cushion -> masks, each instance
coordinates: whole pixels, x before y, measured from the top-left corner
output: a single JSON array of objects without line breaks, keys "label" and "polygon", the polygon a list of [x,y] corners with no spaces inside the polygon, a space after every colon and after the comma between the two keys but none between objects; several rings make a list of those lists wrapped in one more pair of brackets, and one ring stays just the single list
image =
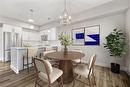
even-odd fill
[{"label": "cushion", "polygon": [[[49,74],[50,79],[50,83],[52,83],[56,81],[63,73],[63,71],[59,69],[55,68],[54,67],[52,73]],[[47,74],[46,74],[42,72],[39,73],[39,78],[48,83],[48,78]]]},{"label": "cushion", "polygon": [[75,60],[71,60],[76,63],[80,63],[81,61],[81,59],[73,59]]},{"label": "cushion", "polygon": [[28,57],[31,58],[36,56],[37,55],[37,51],[38,49],[33,47],[29,47],[31,48],[28,48]]},{"label": "cushion", "polygon": [[35,63],[38,70],[38,71],[42,72],[46,74],[46,71],[45,64],[46,66],[49,74],[50,73],[54,70],[53,69],[51,64],[48,60],[40,59],[38,61],[38,59],[39,58],[35,59]]},{"label": "cushion", "polygon": [[55,50],[48,50],[50,51],[45,51],[44,53],[44,57],[47,53],[55,52]]},{"label": "cushion", "polygon": [[53,69],[51,64],[48,60],[44,60],[44,62],[47,66],[47,67],[49,74],[52,73]]},{"label": "cushion", "polygon": [[[81,59],[73,59],[75,60],[71,60],[76,63],[80,63],[81,61]],[[72,51],[80,52],[83,53],[82,50],[78,49],[73,49]]]},{"label": "cushion", "polygon": [[80,64],[82,65],[78,65],[78,66],[74,68],[74,73],[75,73],[84,77],[88,78],[89,70],[87,66],[88,65]]}]

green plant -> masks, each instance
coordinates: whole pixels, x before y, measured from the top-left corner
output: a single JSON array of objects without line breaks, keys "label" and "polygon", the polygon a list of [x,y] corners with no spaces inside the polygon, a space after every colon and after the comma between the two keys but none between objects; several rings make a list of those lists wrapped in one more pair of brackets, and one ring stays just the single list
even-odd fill
[{"label": "green plant", "polygon": [[23,46],[26,47],[31,47],[33,46],[29,43],[24,43]]},{"label": "green plant", "polygon": [[113,32],[110,33],[106,38],[106,43],[104,45],[105,48],[109,50],[108,51],[110,54],[110,56],[114,56],[116,58],[117,57],[121,57],[124,53],[125,55],[125,44],[126,46],[125,40],[125,36],[121,30],[114,29]]},{"label": "green plant", "polygon": [[64,45],[65,47],[69,45],[71,45],[72,41],[71,43],[70,36],[69,35],[61,33],[61,36],[60,34],[58,39],[60,40],[61,45]]}]

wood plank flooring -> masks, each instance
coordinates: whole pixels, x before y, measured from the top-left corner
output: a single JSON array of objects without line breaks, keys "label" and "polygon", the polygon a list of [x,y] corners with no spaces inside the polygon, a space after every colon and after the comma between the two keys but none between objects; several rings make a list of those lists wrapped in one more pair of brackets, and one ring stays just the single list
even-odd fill
[{"label": "wood plank flooring", "polygon": [[[124,72],[123,71],[119,74],[115,74],[110,71],[110,69],[97,66],[95,67],[95,71],[96,81],[97,85],[93,87],[130,87],[130,79],[128,75]],[[34,87],[35,81],[35,70],[32,68],[30,72],[30,75],[29,73],[28,75],[26,70],[20,72],[20,74],[18,74],[18,75],[13,72],[13,71],[8,68],[9,69],[3,70],[5,71],[0,71],[0,87]],[[77,81],[76,82],[75,87],[87,87],[89,86],[85,85],[84,84]],[[73,82],[69,84],[65,84],[64,87],[72,87],[73,83]],[[56,82],[51,86],[54,87],[59,87],[59,86],[58,82]],[[43,84],[43,87],[47,87],[47,84],[43,82],[40,83]],[[85,82],[84,78],[80,78],[83,79]],[[37,87],[39,87],[38,85]]]}]

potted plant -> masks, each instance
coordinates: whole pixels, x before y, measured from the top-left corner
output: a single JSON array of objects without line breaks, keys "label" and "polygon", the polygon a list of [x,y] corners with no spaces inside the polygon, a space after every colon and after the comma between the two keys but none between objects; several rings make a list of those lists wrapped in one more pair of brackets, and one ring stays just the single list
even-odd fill
[{"label": "potted plant", "polygon": [[64,52],[66,53],[68,51],[67,46],[71,45],[71,43],[70,36],[66,34],[61,33],[61,36],[60,34],[58,39],[60,40],[61,45],[64,45]]},{"label": "potted plant", "polygon": [[117,63],[116,59],[120,57],[125,54],[125,44],[126,46],[125,40],[125,36],[121,30],[114,29],[113,32],[112,32],[105,38],[106,40],[106,44],[105,42],[104,46],[108,51],[110,54],[110,56],[114,56],[115,58],[115,63],[111,63],[111,71],[115,73],[120,73],[120,64],[117,64]]}]

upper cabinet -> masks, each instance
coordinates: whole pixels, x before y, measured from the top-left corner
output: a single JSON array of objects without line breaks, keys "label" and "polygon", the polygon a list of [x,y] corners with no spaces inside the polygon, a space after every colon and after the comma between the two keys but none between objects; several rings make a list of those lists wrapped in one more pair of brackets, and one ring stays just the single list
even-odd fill
[{"label": "upper cabinet", "polygon": [[47,41],[56,40],[56,28],[53,28],[49,29],[40,31],[41,42],[42,41]]},{"label": "upper cabinet", "polygon": [[11,25],[3,24],[3,29],[2,27],[4,33],[5,32],[12,32],[20,34],[22,34],[22,28],[20,27],[15,26]]},{"label": "upper cabinet", "polygon": [[22,36],[22,40],[31,41],[40,41],[40,37],[39,32],[35,31],[23,31]]},{"label": "upper cabinet", "polygon": [[28,32],[24,31],[22,31],[22,40],[29,40]]}]

